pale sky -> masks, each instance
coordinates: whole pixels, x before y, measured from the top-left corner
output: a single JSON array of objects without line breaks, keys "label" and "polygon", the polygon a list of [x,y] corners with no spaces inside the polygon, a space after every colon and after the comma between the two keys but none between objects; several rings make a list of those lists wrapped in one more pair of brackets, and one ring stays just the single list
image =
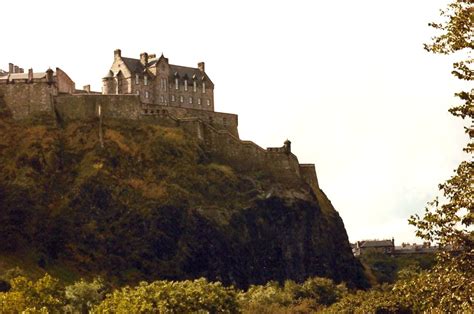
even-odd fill
[{"label": "pale sky", "polygon": [[404,241],[422,241],[414,237],[414,229],[407,224],[407,218],[414,213],[422,213],[426,203],[438,195],[437,185],[450,177],[452,172],[463,158],[462,148],[468,140],[462,129],[463,123],[449,114],[446,110],[458,101],[452,95],[463,87],[451,74],[452,57],[432,55],[424,51],[422,46],[434,33],[426,24],[438,18],[438,10],[445,7],[447,0],[409,0],[387,1],[374,0],[302,1],[85,1],[0,1],[0,21],[2,25],[0,51],[0,68],[7,69],[9,62],[41,72],[50,67],[59,67],[66,71],[79,88],[87,83],[100,92],[101,79],[107,72],[113,60],[113,49],[121,48],[123,56],[138,58],[141,52],[164,54],[173,65],[196,66],[199,61],[206,61],[206,71],[215,85],[215,111],[239,114],[239,131],[242,139],[251,140],[263,147],[282,145],[285,139],[290,139],[300,163],[315,163],[320,185],[342,217],[351,241],[366,239],[394,237],[397,245]]}]

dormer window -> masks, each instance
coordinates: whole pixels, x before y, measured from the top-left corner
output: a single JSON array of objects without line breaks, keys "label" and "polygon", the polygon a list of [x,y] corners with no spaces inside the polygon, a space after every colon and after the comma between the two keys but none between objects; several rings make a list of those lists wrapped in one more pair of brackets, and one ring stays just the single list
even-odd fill
[{"label": "dormer window", "polygon": [[148,84],[148,77],[146,76],[144,76],[144,85],[147,86]]},{"label": "dormer window", "polygon": [[135,84],[138,85],[139,83],[139,76],[137,73],[135,76]]},{"label": "dormer window", "polygon": [[188,89],[188,82],[187,78],[184,82],[184,90],[187,91]]},{"label": "dormer window", "polygon": [[179,88],[179,82],[178,78],[175,78],[175,89],[178,90]]},{"label": "dormer window", "polygon": [[205,93],[205,90],[206,86],[204,81],[202,84],[202,93]]},{"label": "dormer window", "polygon": [[193,81],[193,92],[196,92],[197,90],[197,85],[196,81]]}]

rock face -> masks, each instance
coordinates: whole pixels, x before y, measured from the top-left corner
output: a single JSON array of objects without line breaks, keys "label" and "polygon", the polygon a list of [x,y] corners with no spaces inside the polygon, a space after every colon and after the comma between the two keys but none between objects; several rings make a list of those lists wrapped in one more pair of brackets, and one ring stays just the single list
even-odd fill
[{"label": "rock face", "polygon": [[292,279],[301,281],[310,276],[326,276],[359,288],[367,285],[361,266],[352,255],[342,220],[321,190],[314,192],[305,183],[284,182],[265,172],[237,172],[235,167],[206,153],[199,144],[179,129],[140,124],[132,122],[109,121],[102,127],[104,147],[100,146],[98,125],[74,122],[58,128],[55,124],[16,122],[0,117],[0,239],[0,252],[30,251],[45,268],[58,264],[65,265],[83,274],[108,276],[120,282],[133,283],[139,280],[174,279],[205,277],[241,287],[276,280]]}]

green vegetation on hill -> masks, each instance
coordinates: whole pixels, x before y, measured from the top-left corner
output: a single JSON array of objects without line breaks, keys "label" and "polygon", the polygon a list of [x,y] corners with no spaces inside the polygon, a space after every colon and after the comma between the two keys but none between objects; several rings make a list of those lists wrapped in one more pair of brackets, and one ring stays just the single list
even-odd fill
[{"label": "green vegetation on hill", "polygon": [[342,220],[321,190],[315,195],[304,183],[284,182],[269,172],[236,171],[237,167],[206,152],[198,142],[180,129],[130,121],[106,120],[103,126],[104,148],[99,141],[98,122],[71,122],[62,126],[40,118],[31,121],[17,122],[5,117],[0,120],[0,233],[4,241],[0,242],[0,270],[21,265],[35,279],[47,271],[70,283],[80,277],[92,278],[99,275],[116,285],[161,279],[182,280],[202,277],[242,287],[274,280],[281,282],[287,279],[302,280],[311,276],[324,276],[359,287],[367,286],[360,264],[352,256]]}]

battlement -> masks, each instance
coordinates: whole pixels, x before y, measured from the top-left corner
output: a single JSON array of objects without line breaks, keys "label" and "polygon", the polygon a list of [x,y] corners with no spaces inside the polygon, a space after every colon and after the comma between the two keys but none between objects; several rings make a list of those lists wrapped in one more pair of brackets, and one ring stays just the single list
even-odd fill
[{"label": "battlement", "polygon": [[[109,119],[132,120],[148,123],[182,128],[200,141],[204,148],[210,153],[233,164],[236,169],[251,171],[268,170],[277,177],[306,183],[316,192],[319,188],[314,164],[299,164],[298,159],[291,151],[291,142],[287,139],[281,147],[269,147],[265,149],[250,141],[244,141],[239,138],[238,127],[238,115],[214,111],[214,106],[207,107],[197,106],[181,105],[179,101],[175,103],[158,103],[143,99],[143,95],[136,93],[108,93],[102,94],[91,91],[90,86],[86,86],[81,90],[75,89],[75,84],[65,72],[58,68],[54,71],[50,69],[44,72],[34,73],[32,69],[25,73],[21,72],[19,67],[9,67],[12,71],[0,71],[0,102],[7,106],[13,119],[20,120],[29,118],[38,114],[49,115],[61,124],[76,120],[100,123]],[[204,63],[199,63],[198,68],[190,70],[183,67],[174,66],[184,73],[188,71],[198,71],[203,74],[200,92],[211,98],[213,86],[204,71]],[[150,55],[142,55],[138,62],[143,65],[156,65],[167,60]],[[184,83],[183,91],[193,95],[198,89],[186,88],[187,76],[183,75]],[[179,93],[179,85],[181,81],[177,80],[173,93]],[[115,60],[123,60],[121,53],[116,51]],[[170,86],[164,84],[159,86],[164,92]],[[128,60],[131,65],[137,62]]]}]

